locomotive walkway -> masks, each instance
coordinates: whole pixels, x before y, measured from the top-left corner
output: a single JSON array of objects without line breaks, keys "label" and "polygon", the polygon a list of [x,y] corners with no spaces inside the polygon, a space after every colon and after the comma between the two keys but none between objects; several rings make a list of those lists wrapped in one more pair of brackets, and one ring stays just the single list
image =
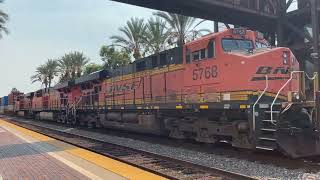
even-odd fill
[{"label": "locomotive walkway", "polygon": [[0,119],[0,179],[116,179],[164,179],[161,177],[129,165],[89,151],[51,138],[17,126],[6,122]]}]

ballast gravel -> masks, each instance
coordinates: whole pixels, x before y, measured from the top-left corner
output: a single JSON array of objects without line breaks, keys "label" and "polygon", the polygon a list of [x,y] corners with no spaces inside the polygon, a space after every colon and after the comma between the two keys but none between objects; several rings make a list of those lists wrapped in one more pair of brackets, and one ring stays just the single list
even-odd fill
[{"label": "ballast gravel", "polygon": [[227,157],[211,153],[199,152],[192,150],[185,149],[177,147],[173,147],[161,144],[152,143],[133,139],[125,137],[121,137],[89,131],[52,124],[48,124],[43,122],[33,121],[17,118],[10,118],[12,119],[27,122],[31,124],[42,126],[61,131],[66,131],[73,134],[84,136],[127,147],[133,148],[171,157],[178,159],[195,163],[202,165],[221,169],[242,174],[260,179],[267,180],[272,179],[286,180],[309,179],[320,179],[320,172],[316,174],[311,174],[307,172],[303,169],[287,169],[283,167],[274,166],[270,164],[263,164],[260,162],[253,162],[242,159],[238,159],[233,157]]}]

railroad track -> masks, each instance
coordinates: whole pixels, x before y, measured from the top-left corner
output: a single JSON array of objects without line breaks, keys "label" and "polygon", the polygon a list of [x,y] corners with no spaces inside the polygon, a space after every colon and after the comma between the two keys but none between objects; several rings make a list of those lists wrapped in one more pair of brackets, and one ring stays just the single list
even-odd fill
[{"label": "railroad track", "polygon": [[114,144],[89,137],[76,134],[73,134],[55,129],[38,125],[32,124],[22,121],[18,121],[11,118],[4,118],[6,121],[16,125],[36,132],[59,140],[94,152],[139,168],[144,170],[164,177],[170,179],[222,179],[226,180],[233,179],[243,179],[247,180],[255,178],[232,172],[210,167],[204,166],[181,160],[141,150],[126,147]]}]

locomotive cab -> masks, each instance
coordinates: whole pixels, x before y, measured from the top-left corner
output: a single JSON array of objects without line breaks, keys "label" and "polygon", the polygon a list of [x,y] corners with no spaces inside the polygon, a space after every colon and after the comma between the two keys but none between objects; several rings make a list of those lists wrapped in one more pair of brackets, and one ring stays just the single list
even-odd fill
[{"label": "locomotive cab", "polygon": [[[266,77],[270,80],[268,92],[272,93],[276,93],[289,77],[291,71],[299,71],[299,64],[290,49],[286,48],[273,48],[269,46],[266,40],[261,37],[260,33],[244,29],[232,29],[222,32],[209,35],[185,45],[184,51],[186,56],[184,61],[186,65],[185,76],[185,86],[189,87],[197,85],[210,84],[215,87],[216,92],[227,91],[259,91],[264,89]],[[292,81],[290,87],[281,92],[281,95],[286,96],[291,88],[297,90],[298,84]]]}]

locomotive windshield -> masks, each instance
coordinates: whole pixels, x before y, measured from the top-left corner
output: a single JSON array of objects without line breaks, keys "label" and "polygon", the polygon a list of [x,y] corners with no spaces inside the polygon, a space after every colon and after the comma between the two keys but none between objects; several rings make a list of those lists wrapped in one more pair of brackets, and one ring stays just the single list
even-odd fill
[{"label": "locomotive windshield", "polygon": [[254,48],[253,46],[253,42],[251,40],[237,39],[222,39],[222,46],[225,52],[228,52],[238,50],[249,50]]},{"label": "locomotive windshield", "polygon": [[259,48],[266,48],[269,46],[267,44],[259,42],[256,42],[256,46],[257,50]]}]

